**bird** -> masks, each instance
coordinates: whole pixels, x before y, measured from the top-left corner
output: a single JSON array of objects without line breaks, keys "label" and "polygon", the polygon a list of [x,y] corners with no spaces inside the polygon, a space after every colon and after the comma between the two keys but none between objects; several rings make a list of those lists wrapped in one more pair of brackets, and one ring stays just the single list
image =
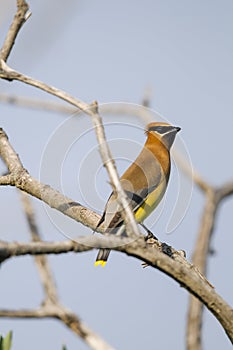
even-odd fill
[{"label": "bird", "polygon": [[[127,196],[137,222],[146,228],[143,222],[159,204],[163,197],[167,187],[170,175],[171,162],[170,157],[170,150],[177,133],[182,129],[164,122],[152,122],[147,125],[145,132],[147,138],[142,150],[134,162],[128,168],[120,178],[121,185]],[[104,211],[97,225],[96,230],[102,223],[104,228],[103,234],[107,234],[126,235],[123,219],[121,213],[121,208],[117,200],[117,192],[112,192],[106,203]],[[110,249],[106,248],[99,249],[94,266],[105,266],[110,253]]]}]

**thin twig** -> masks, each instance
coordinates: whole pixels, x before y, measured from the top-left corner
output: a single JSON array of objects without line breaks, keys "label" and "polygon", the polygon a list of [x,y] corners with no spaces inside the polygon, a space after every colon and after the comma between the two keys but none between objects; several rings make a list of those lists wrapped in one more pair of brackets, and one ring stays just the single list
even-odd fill
[{"label": "thin twig", "polygon": [[206,181],[204,181],[200,175],[197,171],[197,170],[192,167],[189,166],[189,165],[177,151],[175,151],[174,150],[173,155],[176,161],[183,173],[193,181],[202,191],[206,191],[209,190],[210,186],[209,185]]},{"label": "thin twig", "polygon": [[31,13],[28,12],[29,7],[25,0],[17,0],[17,10],[16,14],[8,31],[4,42],[1,50],[0,51],[0,58],[6,62],[15,42],[15,40],[21,28],[28,18],[30,17]]},{"label": "thin twig", "polygon": [[[6,103],[10,105],[21,107],[34,109],[39,110],[44,110],[64,114],[72,114],[78,111],[76,108],[68,105],[62,104],[58,102],[54,101],[50,101],[28,97],[21,96],[9,94],[1,93],[0,96],[0,102]],[[99,105],[99,111],[101,115],[110,114],[117,114],[123,116],[127,115],[141,120],[143,125],[147,124],[154,120],[155,120],[155,113],[157,116],[156,120],[159,118],[159,114],[154,112],[148,108],[142,105],[137,104],[123,103],[113,103],[109,104],[105,104]]]},{"label": "thin twig", "polygon": [[126,225],[126,229],[128,236],[139,236],[140,234],[133,212],[129,204],[128,198],[123,189],[119,180],[119,176],[109,148],[107,144],[106,138],[101,116],[99,115],[97,101],[93,106],[94,113],[92,115],[92,120],[95,127],[96,136],[98,141],[99,146],[102,160],[103,164],[108,170],[108,172],[113,189],[118,195],[121,199],[119,203],[122,210],[123,208],[122,215]]},{"label": "thin twig", "polygon": [[78,110],[76,108],[71,106],[59,103],[54,101],[50,101],[39,99],[20,96],[1,93],[0,96],[0,102],[19,107],[21,107],[39,110],[47,111],[64,114],[69,114],[69,115],[74,113]]},{"label": "thin twig", "polygon": [[[43,287],[45,294],[45,299],[44,304],[49,302],[53,303],[57,303],[58,299],[57,290],[54,278],[49,265],[46,255],[41,255],[39,256],[35,256],[35,260]],[[27,194],[21,191],[20,190],[20,195],[25,214],[28,223],[29,229],[31,236],[33,242],[40,242],[41,240],[39,231],[36,222],[34,212],[32,206],[31,200]]]},{"label": "thin twig", "polygon": [[218,197],[218,201],[220,201],[227,198],[229,196],[233,195],[233,181],[230,181],[228,182],[216,189],[216,194]]},{"label": "thin twig", "polygon": [[46,305],[36,309],[9,310],[5,309],[0,310],[0,317],[11,318],[23,318],[27,319],[40,318],[50,318],[57,319],[64,323],[67,327],[80,337],[91,349],[96,350],[114,350],[114,348],[107,344],[99,335],[95,333],[87,326],[70,310],[60,306],[51,304],[52,305]]}]

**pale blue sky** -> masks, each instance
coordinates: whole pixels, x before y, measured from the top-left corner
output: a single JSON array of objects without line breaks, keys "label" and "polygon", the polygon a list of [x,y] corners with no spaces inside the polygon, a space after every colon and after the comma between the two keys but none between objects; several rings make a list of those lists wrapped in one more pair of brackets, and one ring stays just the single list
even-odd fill
[{"label": "pale blue sky", "polygon": [[[215,1],[115,1],[39,1],[31,0],[30,4],[33,15],[23,28],[9,61],[13,68],[58,87],[88,102],[96,100],[102,103],[121,102],[140,103],[148,85],[152,90],[151,107],[172,123],[182,128],[181,135],[189,152],[194,167],[211,183],[218,185],[233,178],[233,169],[230,153],[232,148],[233,108],[232,100],[233,82],[233,21],[233,4],[231,0]],[[105,269],[94,268],[95,251],[82,254],[50,257],[62,302],[73,310],[89,325],[117,349],[184,349],[187,292],[169,278],[157,271],[150,268],[143,270],[139,261],[114,252]],[[55,129],[65,120],[65,116],[1,105],[1,125],[5,130],[27,169],[38,179],[42,154]],[[58,322],[51,320],[16,321],[2,319],[0,323],[0,331],[14,330],[14,350],[21,348],[38,350],[46,344],[46,348],[60,349],[63,342],[69,350],[88,348]],[[1,271],[0,307],[31,307],[39,305],[42,295],[37,274],[30,258],[16,258],[3,264]],[[208,277],[218,291],[232,306],[233,294],[230,269],[232,256],[232,199],[228,199],[221,208],[212,245],[217,254],[209,259]],[[187,215],[172,235],[165,234],[169,204],[165,204],[165,213],[153,228],[160,239],[179,249],[185,249],[190,260],[203,206],[203,198],[199,191],[195,189]],[[15,189],[1,187],[2,203],[1,231],[3,239],[27,241],[28,237],[26,224]],[[75,160],[75,151],[79,152],[77,144],[67,158],[68,168],[64,167],[63,190],[79,202],[83,200],[77,188],[77,175],[82,153],[85,160],[85,145],[89,152],[96,143],[94,135],[88,139]],[[204,313],[204,349],[232,349],[230,344],[219,324],[209,312]],[[64,238],[50,220],[39,202],[34,201],[42,234],[45,240],[58,240]],[[24,96],[50,99],[43,93],[19,83],[0,82],[0,92],[16,93]],[[95,175],[93,169],[93,177],[101,198],[94,203],[100,213],[110,191],[105,172]],[[0,25],[1,39],[14,12],[9,8],[15,1],[3,0],[0,5]],[[77,229],[77,236],[89,231],[58,214],[58,222],[65,222],[65,229]],[[141,145],[144,141],[143,132],[136,128],[131,132],[129,127],[127,139]],[[173,170],[168,196],[172,198],[176,184]],[[117,129],[107,128],[109,140],[118,138]],[[91,126],[90,120],[86,117],[81,120],[81,130]],[[124,122],[140,127],[137,119],[125,117]],[[118,116],[113,116],[104,122],[118,122]],[[69,140],[70,134],[65,134],[61,141]],[[119,162],[120,170],[126,165]],[[152,215],[147,224],[155,220]],[[125,137],[123,130],[118,137]],[[14,219],[9,209],[14,210]],[[88,176],[87,190],[90,185]]]}]

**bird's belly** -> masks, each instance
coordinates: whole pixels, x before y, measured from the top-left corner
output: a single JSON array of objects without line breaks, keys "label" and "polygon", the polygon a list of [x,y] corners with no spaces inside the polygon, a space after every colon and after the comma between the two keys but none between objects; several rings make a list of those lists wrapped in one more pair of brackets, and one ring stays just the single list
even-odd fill
[{"label": "bird's belly", "polygon": [[145,201],[141,207],[139,207],[135,213],[135,219],[139,222],[143,222],[152,212],[157,206],[160,202],[165,192],[166,188],[166,185],[163,181],[154,191],[150,193]]}]

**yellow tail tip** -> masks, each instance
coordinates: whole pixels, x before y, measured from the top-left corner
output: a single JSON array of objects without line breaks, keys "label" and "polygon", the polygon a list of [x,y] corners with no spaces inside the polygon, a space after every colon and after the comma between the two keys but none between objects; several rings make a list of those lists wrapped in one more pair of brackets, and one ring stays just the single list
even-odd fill
[{"label": "yellow tail tip", "polygon": [[106,264],[106,261],[102,260],[97,260],[94,265],[97,266],[101,265],[103,268]]}]

